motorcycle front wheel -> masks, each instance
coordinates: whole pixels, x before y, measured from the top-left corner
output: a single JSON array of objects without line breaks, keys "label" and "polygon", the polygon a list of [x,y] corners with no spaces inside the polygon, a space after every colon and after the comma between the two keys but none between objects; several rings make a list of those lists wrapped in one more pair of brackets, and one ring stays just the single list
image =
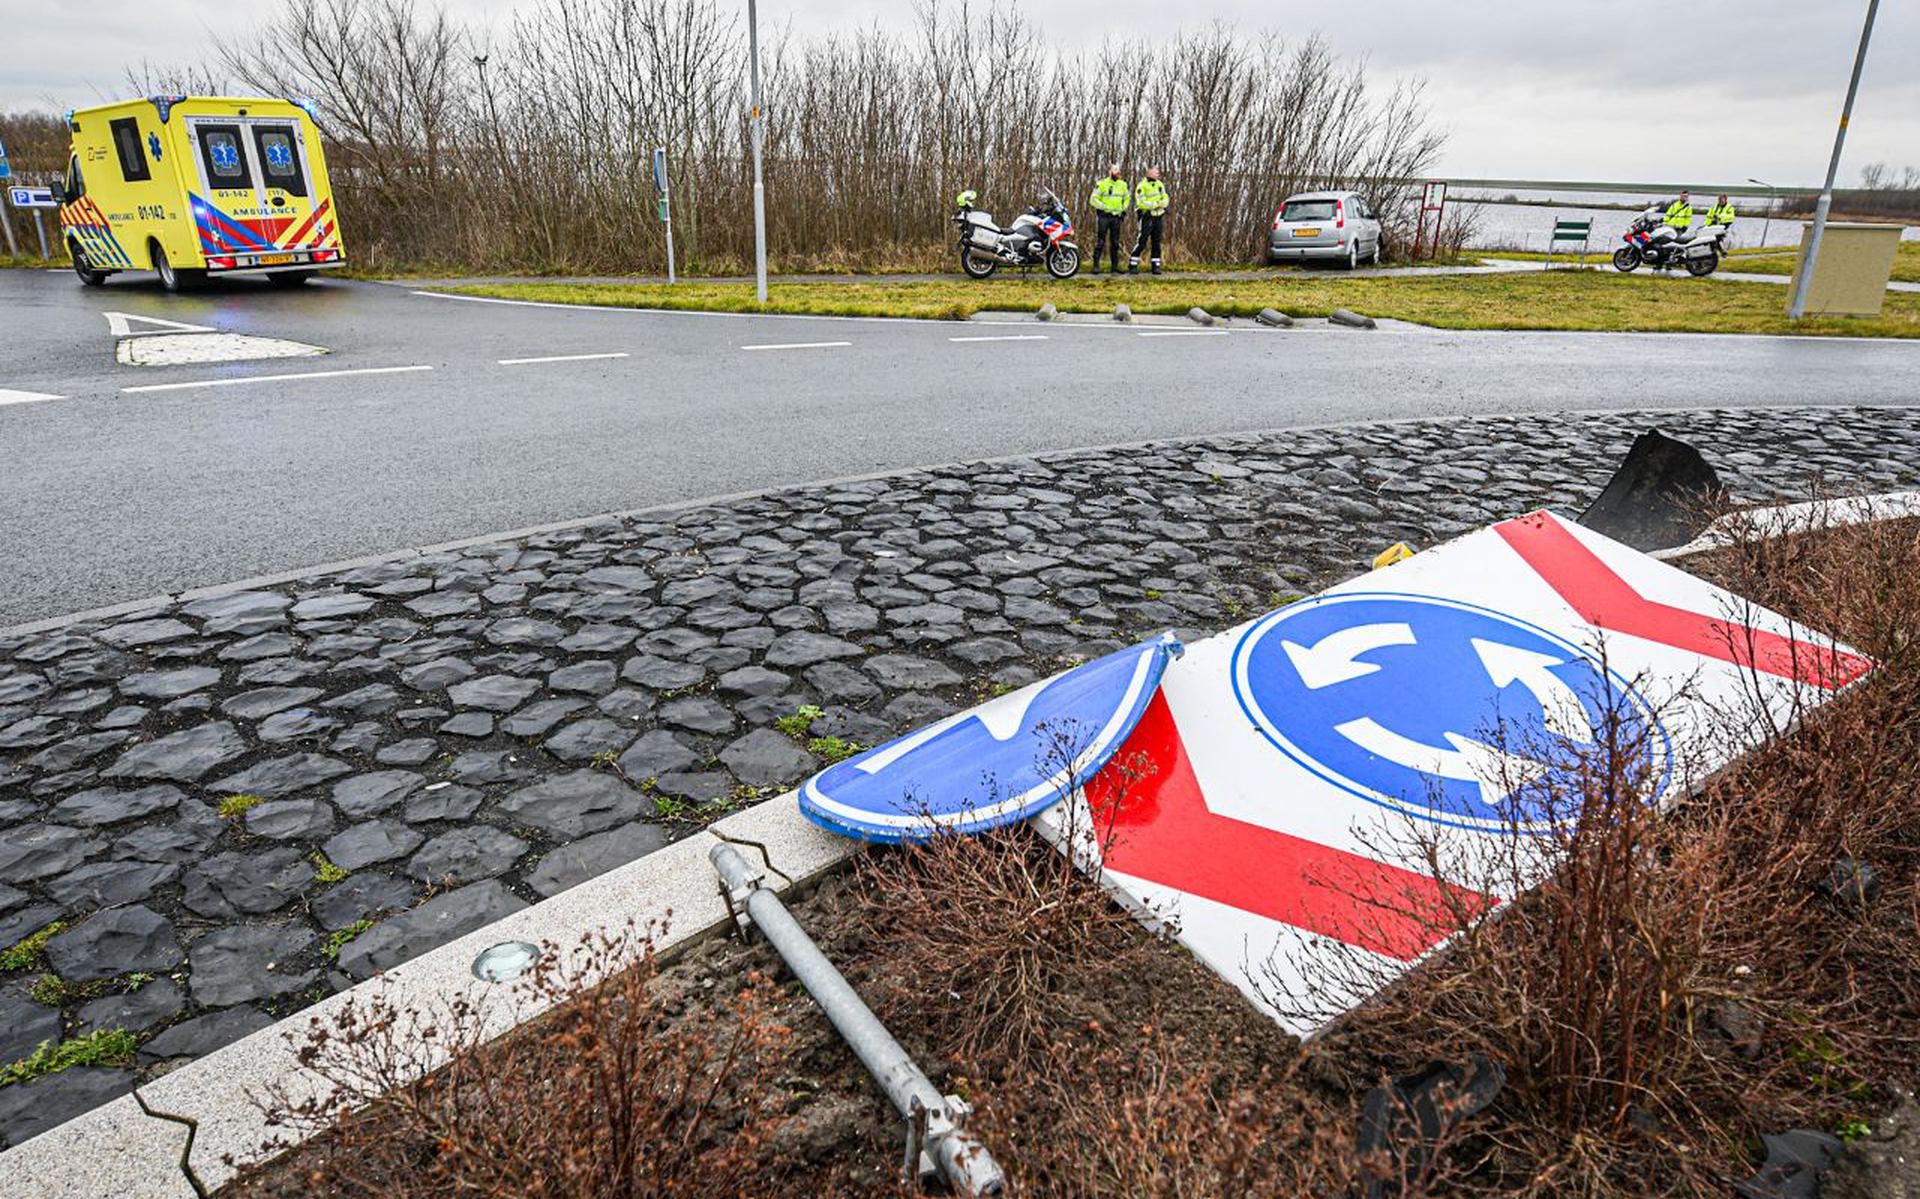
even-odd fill
[{"label": "motorcycle front wheel", "polygon": [[1079,269],[1081,259],[1080,252],[1075,244],[1062,242],[1052,247],[1046,258],[1046,269],[1051,276],[1058,279],[1065,279],[1073,277]]},{"label": "motorcycle front wheel", "polygon": [[1713,273],[1719,264],[1719,255],[1711,253],[1700,257],[1691,257],[1686,260],[1686,268],[1691,276],[1698,277],[1704,277]]},{"label": "motorcycle front wheel", "polygon": [[1642,264],[1642,255],[1635,247],[1627,246],[1619,249],[1614,252],[1612,260],[1616,270],[1625,273],[1630,273]]},{"label": "motorcycle front wheel", "polygon": [[998,264],[996,259],[979,252],[970,247],[963,247],[960,252],[961,265],[965,274],[974,279],[987,279],[994,273]]}]

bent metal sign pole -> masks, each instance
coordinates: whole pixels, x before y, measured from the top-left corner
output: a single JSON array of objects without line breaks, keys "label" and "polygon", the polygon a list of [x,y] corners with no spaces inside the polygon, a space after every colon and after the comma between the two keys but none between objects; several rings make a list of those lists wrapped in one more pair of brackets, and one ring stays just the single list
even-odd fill
[{"label": "bent metal sign pole", "polygon": [[[1872,669],[1866,658],[1671,566],[1543,510],[1472,533],[1184,647],[1166,636],[1083,665],[830,767],[803,785],[798,802],[813,821],[841,834],[886,841],[923,838],[937,825],[961,831],[1038,815],[1035,826],[1143,917],[1167,927],[1206,964],[1297,1035],[1308,1035],[1446,943],[1452,931],[1544,878],[1585,758],[1623,742],[1637,747],[1646,803],[1667,803],[1737,757],[1767,728],[1779,728]],[[1436,871],[1429,862],[1500,864],[1497,872]]]}]

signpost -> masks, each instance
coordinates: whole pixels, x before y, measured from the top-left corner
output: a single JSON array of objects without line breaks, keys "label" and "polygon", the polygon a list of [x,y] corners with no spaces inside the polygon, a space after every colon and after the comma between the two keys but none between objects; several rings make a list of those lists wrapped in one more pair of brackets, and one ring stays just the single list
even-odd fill
[{"label": "signpost", "polygon": [[1832,194],[1844,146],[1845,139],[1876,17],[1879,0],[1870,0],[1834,142],[1826,179],[1817,200],[1810,233],[1806,241],[1801,267],[1794,278],[1788,311],[1789,319],[1798,320],[1806,314],[1808,290],[1815,273],[1832,201]]},{"label": "signpost", "polygon": [[[18,257],[17,244],[10,217],[0,216],[0,227],[4,227],[9,256]],[[12,168],[4,144],[0,142],[0,183],[12,178]]]},{"label": "signpost", "polygon": [[[40,214],[41,210],[58,208],[59,204],[50,186],[12,186],[8,188],[9,202],[13,208],[31,210],[38,238],[41,258],[50,258],[44,225]],[[8,225],[10,248],[13,242],[10,221]]]},{"label": "signpost", "polygon": [[654,148],[652,164],[654,182],[659,199],[659,214],[665,230],[665,245],[668,283],[672,284],[677,281],[674,254],[669,182],[667,170],[667,159],[665,146]]},{"label": "signpost", "polygon": [[1436,252],[1441,234],[1447,186],[1445,181],[1434,180],[1424,183],[1417,216],[1416,237],[1412,252],[1412,259],[1418,261],[1429,213],[1434,214],[1432,220],[1433,239],[1429,249],[1430,253]]}]

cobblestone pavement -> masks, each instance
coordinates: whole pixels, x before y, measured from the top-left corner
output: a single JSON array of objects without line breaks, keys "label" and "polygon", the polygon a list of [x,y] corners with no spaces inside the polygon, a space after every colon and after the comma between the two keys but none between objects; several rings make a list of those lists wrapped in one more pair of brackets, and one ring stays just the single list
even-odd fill
[{"label": "cobblestone pavement", "polygon": [[[841,742],[872,744],[988,695],[1168,626],[1200,635],[1349,575],[1394,539],[1425,545],[1545,503],[1577,514],[1649,418],[1617,414],[1384,424],[1086,452],[945,468],[653,515],[605,519],[555,533],[424,556],[0,640],[0,949],[0,1064],[28,1057],[41,1043],[119,1029],[140,1039],[132,1066],[81,1066],[0,1087],[0,1138],[13,1144],[127,1088],[139,1077],[211,1050],[355,981],[662,845],[717,812],[795,783]],[[1804,494],[1815,474],[1847,490],[1913,485],[1920,409],[1822,409],[1662,413],[1658,426],[1699,445],[1743,498]]]}]

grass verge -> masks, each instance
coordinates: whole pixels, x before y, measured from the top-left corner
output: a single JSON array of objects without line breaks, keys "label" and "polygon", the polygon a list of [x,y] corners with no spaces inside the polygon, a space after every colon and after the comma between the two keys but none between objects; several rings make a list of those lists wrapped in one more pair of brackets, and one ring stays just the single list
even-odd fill
[{"label": "grass verge", "polygon": [[1791,322],[1784,315],[1784,297],[1777,286],[1582,272],[1368,278],[1321,272],[1240,280],[1199,280],[1164,277],[996,278],[982,283],[964,280],[786,284],[774,288],[765,307],[739,285],[514,284],[466,285],[447,289],[457,294],[554,303],[654,309],[847,316],[884,316],[958,320],[986,310],[1032,310],[1050,301],[1062,312],[1107,313],[1124,301],[1135,313],[1179,315],[1198,305],[1219,316],[1250,317],[1267,306],[1295,316],[1322,316],[1336,307],[1448,329],[1619,331],[1920,337],[1920,295],[1889,295],[1884,313],[1875,319],[1822,318]]}]

